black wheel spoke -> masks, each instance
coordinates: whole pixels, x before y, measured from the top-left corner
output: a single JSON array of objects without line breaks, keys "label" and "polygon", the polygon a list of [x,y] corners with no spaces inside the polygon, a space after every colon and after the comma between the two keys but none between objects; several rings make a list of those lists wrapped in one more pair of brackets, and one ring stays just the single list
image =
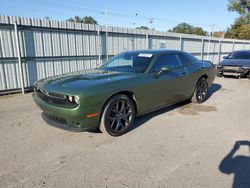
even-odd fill
[{"label": "black wheel spoke", "polygon": [[111,124],[110,126],[113,128],[115,124],[115,123],[117,120],[118,119],[114,119]]},{"label": "black wheel spoke", "polygon": [[123,112],[125,108],[125,101],[122,101],[121,103],[121,107],[120,112]]},{"label": "black wheel spoke", "polygon": [[117,120],[117,122],[116,126],[114,130],[117,132],[122,126],[121,120],[119,120],[121,119]]},{"label": "black wheel spoke", "polygon": [[107,117],[109,125],[110,128],[113,132],[118,133],[122,131],[127,128],[130,124],[133,118],[131,118],[133,114],[133,113],[131,110],[131,104],[127,101],[123,99],[120,99],[114,103],[110,109],[109,116]]},{"label": "black wheel spoke", "polygon": [[198,86],[197,89],[197,98],[201,101],[203,101],[206,97],[208,89],[207,86],[206,81],[201,81]]}]

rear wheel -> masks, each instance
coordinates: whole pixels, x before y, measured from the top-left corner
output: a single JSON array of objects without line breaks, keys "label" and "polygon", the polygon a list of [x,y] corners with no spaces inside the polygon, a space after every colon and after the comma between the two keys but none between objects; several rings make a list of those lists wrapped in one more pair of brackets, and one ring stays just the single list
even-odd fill
[{"label": "rear wheel", "polygon": [[202,103],[206,100],[208,92],[208,84],[206,79],[204,78],[200,78],[200,79],[197,84],[193,95],[191,101],[194,103]]},{"label": "rear wheel", "polygon": [[127,132],[133,124],[135,116],[135,108],[134,104],[130,98],[125,95],[116,95],[109,100],[106,105],[105,105],[100,124],[100,130],[105,133],[107,133],[113,136],[119,136]]}]

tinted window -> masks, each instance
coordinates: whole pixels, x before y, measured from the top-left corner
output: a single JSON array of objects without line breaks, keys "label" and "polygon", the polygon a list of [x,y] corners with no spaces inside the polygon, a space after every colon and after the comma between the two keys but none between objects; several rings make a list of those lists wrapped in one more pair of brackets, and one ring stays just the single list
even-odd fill
[{"label": "tinted window", "polygon": [[231,59],[250,59],[250,52],[235,52],[231,54],[226,58]]},{"label": "tinted window", "polygon": [[158,58],[153,69],[153,71],[157,72],[160,71],[161,68],[165,66],[169,66],[174,69],[175,68],[181,67],[182,65],[178,58],[176,54],[166,54],[168,55],[163,55]]},{"label": "tinted window", "polygon": [[184,53],[185,57],[186,56],[193,62],[199,61],[200,60],[193,55],[188,53]]},{"label": "tinted window", "polygon": [[149,53],[141,53],[128,52],[124,53],[114,57],[102,66],[100,69],[105,70],[115,71],[124,72],[144,72],[147,68],[151,61],[154,55]]},{"label": "tinted window", "polygon": [[188,58],[186,55],[182,54],[178,54],[178,56],[183,65],[186,65],[191,63],[192,61],[193,63],[192,59]]}]

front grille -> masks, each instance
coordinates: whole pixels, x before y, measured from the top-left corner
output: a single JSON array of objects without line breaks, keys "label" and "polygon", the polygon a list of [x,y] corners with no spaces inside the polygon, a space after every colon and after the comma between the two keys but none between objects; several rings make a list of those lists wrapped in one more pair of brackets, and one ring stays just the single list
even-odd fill
[{"label": "front grille", "polygon": [[240,69],[240,67],[238,66],[224,66],[223,68],[224,70],[233,71],[239,71]]},{"label": "front grille", "polygon": [[65,95],[53,93],[42,91],[44,90],[36,89],[35,91],[38,97],[47,102],[55,104],[67,105],[69,107],[76,107],[77,105],[76,103],[72,103],[67,99]]},{"label": "front grille", "polygon": [[68,102],[66,99],[57,97],[53,97],[50,95],[46,94],[40,90],[38,90],[36,91],[38,96],[42,99],[48,102],[58,104],[67,104]]},{"label": "front grille", "polygon": [[67,124],[66,118],[65,120],[64,118],[53,115],[46,113],[44,113],[45,117],[50,120],[57,123],[65,125]]}]

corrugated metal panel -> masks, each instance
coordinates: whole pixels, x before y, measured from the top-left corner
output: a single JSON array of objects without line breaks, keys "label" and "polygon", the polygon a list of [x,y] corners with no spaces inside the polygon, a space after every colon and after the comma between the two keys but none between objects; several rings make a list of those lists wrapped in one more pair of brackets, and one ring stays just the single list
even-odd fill
[{"label": "corrugated metal panel", "polygon": [[5,29],[1,30],[0,31],[0,40],[2,52],[0,53],[2,53],[2,57],[16,57],[17,55],[16,50],[15,39],[15,35],[13,30]]},{"label": "corrugated metal panel", "polygon": [[182,38],[183,50],[191,53],[200,53],[201,51],[202,45],[202,41],[198,39],[199,40],[194,39],[190,39]]},{"label": "corrugated metal panel", "polygon": [[42,34],[43,40],[43,44],[44,56],[53,56],[52,46],[51,33],[46,31],[45,30]]},{"label": "corrugated metal panel", "polygon": [[85,55],[84,54],[84,46],[83,41],[84,43],[83,39],[83,35],[81,34],[76,34],[76,55],[81,56]]},{"label": "corrugated metal panel", "polygon": [[61,46],[60,42],[61,44],[60,33],[58,32],[51,32],[51,37],[53,38],[51,38],[53,46],[52,44],[53,57],[54,56],[61,56],[61,51],[60,44]]},{"label": "corrugated metal panel", "polygon": [[221,51],[224,52],[229,52],[233,51],[233,42],[226,42],[222,41],[221,44]]},{"label": "corrugated metal panel", "polygon": [[76,48],[75,35],[73,33],[69,33],[68,35],[68,39],[69,51],[69,55],[71,56],[75,56],[76,54]]},{"label": "corrugated metal panel", "polygon": [[34,40],[35,56],[39,57],[44,55],[44,51],[43,42],[44,44],[43,40],[43,36],[42,31],[34,31],[33,34]]},{"label": "corrugated metal panel", "polygon": [[69,54],[68,38],[68,34],[64,32],[60,34],[60,44],[61,52],[61,56],[68,56]]},{"label": "corrugated metal panel", "polygon": [[234,50],[238,50],[245,49],[245,43],[234,43]]}]

